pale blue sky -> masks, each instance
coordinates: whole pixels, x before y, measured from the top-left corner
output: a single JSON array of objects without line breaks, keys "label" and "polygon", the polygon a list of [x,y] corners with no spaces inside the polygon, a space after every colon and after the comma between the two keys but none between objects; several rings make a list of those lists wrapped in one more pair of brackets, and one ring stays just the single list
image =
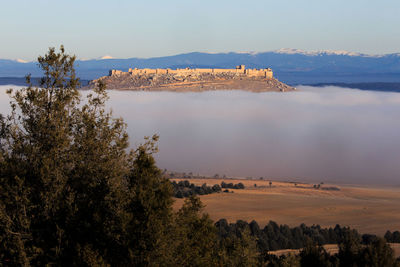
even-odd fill
[{"label": "pale blue sky", "polygon": [[400,0],[273,0],[171,0],[167,1],[89,0],[0,0],[0,58],[32,60],[46,52],[48,47],[64,44],[68,52],[76,54],[80,58],[96,58],[107,55],[119,58],[163,56],[195,51],[208,52],[225,52],[268,51],[283,48],[294,48],[306,50],[345,50],[364,53],[377,54],[400,52]]}]

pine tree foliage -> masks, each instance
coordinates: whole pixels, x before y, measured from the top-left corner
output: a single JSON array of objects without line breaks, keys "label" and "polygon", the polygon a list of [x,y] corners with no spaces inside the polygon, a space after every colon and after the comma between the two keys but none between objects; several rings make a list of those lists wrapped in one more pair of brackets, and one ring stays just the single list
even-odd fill
[{"label": "pine tree foliage", "polygon": [[176,264],[180,266],[217,266],[217,257],[218,246],[217,242],[218,238],[214,224],[207,214],[202,214],[202,210],[204,207],[199,198],[195,196],[191,196],[185,200],[184,204],[175,216],[176,225],[175,223],[176,231],[175,240],[174,240],[176,255]]},{"label": "pine tree foliage", "polygon": [[44,74],[39,87],[33,87],[27,76],[28,87],[15,92],[10,91],[12,113],[1,121],[1,150],[0,188],[3,193],[1,207],[1,244],[2,258],[24,265],[58,264],[76,260],[69,255],[104,255],[109,245],[116,242],[113,226],[119,219],[123,202],[123,193],[126,187],[122,180],[128,174],[126,149],[128,145],[128,138],[125,125],[121,119],[113,119],[112,114],[103,110],[107,97],[105,86],[101,84],[82,104],[78,90],[79,84],[73,68],[75,57],[66,55],[63,46],[58,54],[53,47],[44,57],[38,57],[39,65]]},{"label": "pine tree foliage", "polygon": [[105,110],[107,95],[104,84],[101,84],[83,99],[79,92],[79,80],[75,75],[74,66],[75,57],[67,55],[62,46],[58,53],[52,47],[45,56],[37,58],[44,75],[38,87],[33,87],[27,75],[28,87],[15,92],[8,90],[11,100],[11,115],[0,117],[0,260],[16,266],[41,265],[51,264],[68,266],[72,265],[95,266],[135,264],[144,266],[151,258],[165,240],[163,234],[172,217],[172,203],[170,183],[162,178],[152,155],[157,137],[148,138],[145,143],[128,154],[128,137],[123,119],[113,118],[112,113]]},{"label": "pine tree foliage", "polygon": [[156,145],[159,136],[154,136],[150,138],[146,136],[146,142],[138,147],[133,154],[134,159],[128,176],[129,198],[126,209],[129,215],[129,219],[126,232],[128,239],[126,246],[129,250],[129,254],[133,263],[138,266],[153,266],[167,264],[171,259],[171,249],[169,236],[173,221],[172,198],[173,193],[171,183],[166,179],[162,177],[161,172],[156,166],[152,154],[158,151]]}]

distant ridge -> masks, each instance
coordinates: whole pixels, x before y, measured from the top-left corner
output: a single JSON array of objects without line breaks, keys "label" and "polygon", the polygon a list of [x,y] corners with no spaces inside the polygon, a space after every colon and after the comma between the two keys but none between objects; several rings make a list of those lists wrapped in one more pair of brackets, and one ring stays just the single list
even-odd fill
[{"label": "distant ridge", "polygon": [[[108,74],[109,69],[118,69],[126,71],[130,68],[183,68],[187,67],[194,68],[233,68],[237,65],[244,64],[249,68],[272,68],[277,78],[282,81],[289,84],[332,83],[400,82],[400,54],[396,53],[383,55],[370,55],[345,51],[333,51],[327,50],[310,52],[294,49],[282,49],[270,52],[228,53],[207,53],[195,52],[163,57],[118,59],[107,57],[107,59],[77,60],[76,65],[77,75],[83,79],[94,79]],[[0,77],[22,77],[29,73],[33,76],[40,76],[41,72],[35,62],[20,63],[14,60],[0,59]]]}]

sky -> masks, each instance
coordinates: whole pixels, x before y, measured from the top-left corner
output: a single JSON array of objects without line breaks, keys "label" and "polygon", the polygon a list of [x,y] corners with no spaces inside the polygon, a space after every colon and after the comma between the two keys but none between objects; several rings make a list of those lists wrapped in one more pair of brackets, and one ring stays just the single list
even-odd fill
[{"label": "sky", "polygon": [[81,59],[99,58],[107,55],[117,58],[139,57],[143,58],[165,56],[196,51],[203,52],[261,52],[287,48],[294,48],[308,51],[321,50],[342,50],[372,54],[400,53],[400,1],[396,0],[278,0],[168,0],[139,1],[125,0],[71,0],[67,1],[53,0],[0,0],[0,59],[21,59],[30,61],[47,52],[48,47],[59,47],[62,43],[68,52],[74,54]]}]

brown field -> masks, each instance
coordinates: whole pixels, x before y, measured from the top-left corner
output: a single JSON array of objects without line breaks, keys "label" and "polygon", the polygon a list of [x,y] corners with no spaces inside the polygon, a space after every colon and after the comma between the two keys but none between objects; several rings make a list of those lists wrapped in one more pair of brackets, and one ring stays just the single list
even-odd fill
[{"label": "brown field", "polygon": [[[269,181],[251,180],[241,180],[225,179],[226,183],[237,183],[241,182],[247,187],[242,190],[229,190],[235,193],[217,193],[201,196],[201,200],[205,205],[205,210],[213,220],[224,218],[230,222],[234,222],[239,219],[249,221],[256,220],[262,228],[270,219],[280,224],[286,224],[292,227],[303,223],[307,225],[318,224],[324,227],[333,227],[337,224],[348,226],[356,229],[361,233],[377,234],[383,236],[387,230],[393,231],[400,230],[400,188],[368,187],[354,186],[322,185],[322,187],[339,187],[341,191],[314,189],[312,184],[293,183],[273,181],[270,189]],[[220,184],[223,179],[189,179],[191,183],[198,185],[205,183],[209,185]],[[182,204],[183,199],[177,199],[174,206],[177,210]]]}]

